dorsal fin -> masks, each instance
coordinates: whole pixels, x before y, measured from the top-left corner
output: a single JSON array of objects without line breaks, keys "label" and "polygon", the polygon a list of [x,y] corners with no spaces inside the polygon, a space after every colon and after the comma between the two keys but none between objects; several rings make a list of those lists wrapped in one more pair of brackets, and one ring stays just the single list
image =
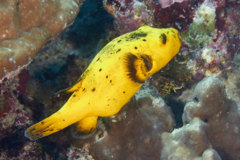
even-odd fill
[{"label": "dorsal fin", "polygon": [[61,90],[54,94],[58,95],[56,94],[58,94],[62,95],[70,93],[72,93],[79,90],[80,89],[82,85],[82,81],[83,81],[81,77],[76,84],[68,88]]}]

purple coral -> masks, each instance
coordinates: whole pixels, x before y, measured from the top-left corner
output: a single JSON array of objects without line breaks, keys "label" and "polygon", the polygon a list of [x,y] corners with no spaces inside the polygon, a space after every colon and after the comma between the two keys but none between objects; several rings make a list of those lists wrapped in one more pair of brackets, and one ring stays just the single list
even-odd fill
[{"label": "purple coral", "polygon": [[16,129],[23,129],[25,128],[33,122],[32,116],[29,112],[25,111],[24,106],[20,103],[22,103],[23,97],[26,97],[26,93],[25,91],[26,85],[29,79],[29,75],[28,70],[24,70],[23,72],[16,77],[7,81],[5,77],[5,79],[1,85],[0,84],[1,90],[1,103],[0,122],[1,126],[0,127],[1,132],[0,135],[0,140],[5,137],[7,137],[14,133],[15,128]]}]

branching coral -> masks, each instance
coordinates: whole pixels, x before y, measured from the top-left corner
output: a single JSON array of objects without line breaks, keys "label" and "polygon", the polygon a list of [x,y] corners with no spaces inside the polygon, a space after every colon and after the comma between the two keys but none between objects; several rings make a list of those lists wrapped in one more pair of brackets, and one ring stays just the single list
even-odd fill
[{"label": "branching coral", "polygon": [[[29,1],[25,0],[4,0],[0,2],[0,70],[0,78],[4,77],[8,73],[17,69],[23,68],[24,65],[29,63],[34,56],[39,50],[46,42],[46,41],[54,36],[59,32],[63,30],[74,20],[76,16],[79,11],[79,6],[83,0],[44,0],[46,1],[38,0],[33,0]],[[12,72],[13,76],[15,74]]]}]

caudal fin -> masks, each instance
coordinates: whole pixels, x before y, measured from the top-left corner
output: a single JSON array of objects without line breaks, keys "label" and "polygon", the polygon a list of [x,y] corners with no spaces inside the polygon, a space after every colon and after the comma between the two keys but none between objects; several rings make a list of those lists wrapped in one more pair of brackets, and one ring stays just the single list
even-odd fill
[{"label": "caudal fin", "polygon": [[36,140],[38,139],[49,135],[63,129],[71,124],[68,120],[58,114],[58,112],[49,117],[30,127],[25,131],[25,137],[29,138],[31,140]]}]

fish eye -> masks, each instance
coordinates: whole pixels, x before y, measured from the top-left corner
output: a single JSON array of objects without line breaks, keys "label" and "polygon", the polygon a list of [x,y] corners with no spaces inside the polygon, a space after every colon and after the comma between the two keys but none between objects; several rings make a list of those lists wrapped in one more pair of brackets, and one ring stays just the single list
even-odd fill
[{"label": "fish eye", "polygon": [[163,32],[160,36],[161,40],[163,44],[166,44],[166,36]]}]

